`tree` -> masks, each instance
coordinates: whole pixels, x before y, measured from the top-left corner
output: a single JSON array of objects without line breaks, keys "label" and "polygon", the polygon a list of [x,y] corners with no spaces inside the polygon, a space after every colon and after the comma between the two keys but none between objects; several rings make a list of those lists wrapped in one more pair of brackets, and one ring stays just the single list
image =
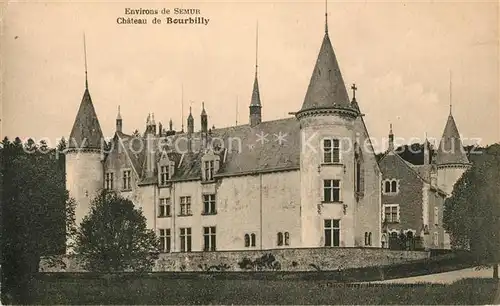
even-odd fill
[{"label": "tree", "polygon": [[452,247],[458,249],[469,249],[477,261],[485,263],[494,263],[494,273],[497,274],[497,264],[500,260],[500,144],[496,144],[483,149],[481,154],[475,156],[473,165],[455,184],[451,197],[446,200],[444,211],[444,227],[451,235]]},{"label": "tree", "polygon": [[21,304],[30,303],[31,284],[34,274],[38,272],[39,260],[41,256],[65,253],[65,205],[68,199],[68,195],[65,189],[64,168],[59,167],[53,151],[43,142],[38,147],[32,139],[23,144],[19,138],[12,142],[5,138],[0,149],[2,186],[2,233],[1,237],[2,249],[2,300],[8,294],[14,298],[12,302]]},{"label": "tree", "polygon": [[159,242],[153,230],[146,229],[146,219],[143,215],[141,210],[135,208],[131,201],[120,196],[113,192],[102,190],[92,202],[89,215],[83,218],[77,234],[76,251],[83,263],[85,269],[89,271],[106,272],[131,271],[150,271],[159,253]]}]

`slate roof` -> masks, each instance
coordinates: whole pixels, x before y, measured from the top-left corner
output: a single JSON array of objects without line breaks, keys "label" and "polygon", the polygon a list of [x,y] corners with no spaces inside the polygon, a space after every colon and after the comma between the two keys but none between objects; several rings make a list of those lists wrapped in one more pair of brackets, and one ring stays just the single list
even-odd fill
[{"label": "slate roof", "polygon": [[261,106],[260,94],[258,82],[257,74],[256,72],[255,76],[252,94],[250,107],[251,106]]},{"label": "slate roof", "polygon": [[103,138],[103,134],[94,108],[88,88],[86,88],[81,101],[79,109],[74,122],[68,143],[68,148],[86,148],[101,149],[101,142]]},{"label": "slate roof", "polygon": [[[220,168],[215,176],[223,176],[244,175],[262,172],[275,171],[285,171],[298,169],[300,164],[300,133],[298,120],[294,118],[276,120],[263,122],[253,128],[249,124],[211,130],[208,136],[214,145],[220,144],[220,150],[216,151],[220,158]],[[180,133],[166,137],[165,139],[155,138],[155,155],[155,160],[159,161],[164,151],[170,159],[174,161],[176,166],[172,180],[195,180],[201,178],[201,159],[205,152],[200,149],[200,131],[192,134],[194,141],[192,153],[187,153],[187,133]],[[146,138],[142,136],[137,137],[118,132],[116,134],[121,140],[133,167],[139,175],[142,184],[155,183],[157,179],[157,169],[153,176],[147,177],[145,169],[146,165]]]},{"label": "slate roof", "polygon": [[459,132],[454,119],[450,111],[443,133],[437,152],[436,160],[437,164],[468,164],[469,162],[466,153],[463,149],[462,142],[460,138]]},{"label": "slate roof", "polygon": [[342,75],[328,33],[325,33],[323,40],[304,100],[301,111],[313,109],[336,108],[356,108],[350,102]]}]

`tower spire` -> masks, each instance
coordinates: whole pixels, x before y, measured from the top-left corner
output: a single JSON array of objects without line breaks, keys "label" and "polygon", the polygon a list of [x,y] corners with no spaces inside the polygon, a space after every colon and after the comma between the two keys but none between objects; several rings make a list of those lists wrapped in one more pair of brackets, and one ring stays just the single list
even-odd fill
[{"label": "tower spire", "polygon": [[449,114],[452,115],[452,73],[450,68],[449,75]]},{"label": "tower spire", "polygon": [[184,105],[183,84],[181,84],[181,85],[181,132],[184,132],[184,119],[183,114],[184,116],[183,109]]},{"label": "tower spire", "polygon": [[85,88],[88,89],[88,85],[87,70],[87,61],[86,48],[86,44],[85,33],[83,33],[83,37],[84,51],[84,56],[85,72]]},{"label": "tower spire", "polygon": [[327,3],[328,5],[328,0],[325,0],[325,34],[328,34],[328,7]]},{"label": "tower spire", "polygon": [[255,74],[257,78],[258,66],[258,21],[257,19],[256,26],[256,50],[255,67]]}]

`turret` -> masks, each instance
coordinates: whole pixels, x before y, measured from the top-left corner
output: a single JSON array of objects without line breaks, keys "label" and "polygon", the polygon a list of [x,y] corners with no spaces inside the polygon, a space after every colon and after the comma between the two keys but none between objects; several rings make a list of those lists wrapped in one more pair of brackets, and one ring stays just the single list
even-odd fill
[{"label": "turret", "polygon": [[256,44],[256,56],[255,75],[252,93],[250,106],[249,107],[249,118],[250,126],[253,127],[261,123],[262,121],[262,114],[261,112],[262,106],[260,98],[260,94],[258,80],[258,59],[257,55],[258,47],[258,29],[257,27]]},{"label": "turret", "polygon": [[[327,22],[325,19],[325,32],[317,59],[301,109],[295,114],[300,123],[300,130],[302,143],[300,152],[301,212],[302,246],[307,247],[332,246],[355,246],[355,207],[356,203],[355,186],[355,156],[353,148],[355,141],[355,119],[360,115],[355,103],[351,103],[328,33]],[[339,239],[324,235],[327,227],[331,235],[333,228],[340,228]]]},{"label": "turret", "polygon": [[189,115],[187,119],[187,127],[188,141],[187,139],[188,145],[188,153],[192,153],[192,145],[193,141],[192,137],[194,132],[194,119],[192,115],[192,110],[190,106],[190,111]]},{"label": "turret", "polygon": [[118,112],[116,120],[116,132],[120,132],[121,134],[122,130],[122,119],[120,111],[120,106],[118,106]]},{"label": "turret", "polygon": [[[75,214],[75,221],[78,227],[82,220],[89,212],[91,203],[94,198],[103,187],[102,145],[104,144],[104,139],[97,115],[95,110],[88,87],[87,77],[85,77],[85,90],[69,137],[68,146],[65,157],[66,169],[66,188],[69,192],[69,196],[76,201]],[[74,252],[69,247],[66,252]]]},{"label": "turret", "polygon": [[202,102],[202,106],[201,119],[201,143],[203,148],[205,148],[207,144],[208,128],[208,117],[204,107],[204,102]]},{"label": "turret", "polygon": [[451,106],[450,111],[436,155],[437,175],[438,186],[442,189],[449,195],[451,195],[454,186],[456,182],[471,165],[464,150],[458,129],[451,111]]}]

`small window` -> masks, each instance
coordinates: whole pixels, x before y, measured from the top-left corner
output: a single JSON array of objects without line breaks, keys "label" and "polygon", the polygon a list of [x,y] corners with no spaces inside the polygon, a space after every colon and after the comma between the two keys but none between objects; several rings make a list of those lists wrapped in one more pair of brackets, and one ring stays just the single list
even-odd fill
[{"label": "small window", "polygon": [[283,234],[282,232],[278,232],[277,237],[277,245],[279,246],[283,246],[283,241],[284,239]]},{"label": "small window", "polygon": [[105,176],[105,189],[110,190],[112,190],[114,187],[114,173],[110,172],[107,172]]},{"label": "small window", "polygon": [[254,247],[256,246],[256,236],[253,232],[251,235],[251,246]]},{"label": "small window", "polygon": [[290,244],[290,237],[289,232],[285,232],[284,235],[284,244],[287,246],[291,245]]},{"label": "small window", "polygon": [[368,234],[368,245],[371,246],[372,246],[372,234],[370,231]]},{"label": "small window", "polygon": [[434,223],[437,227],[439,224],[439,209],[438,207],[434,207]]},{"label": "small window", "polygon": [[340,202],[340,180],[324,180],[323,192],[324,194],[324,202]]},{"label": "small window", "polygon": [[383,181],[383,190],[384,194],[389,194],[389,195],[398,193],[399,184],[398,180],[394,179],[388,179]]},{"label": "small window", "polygon": [[438,246],[439,244],[439,239],[438,232],[434,232],[433,235],[433,244],[434,246]]},{"label": "small window", "polygon": [[125,190],[130,190],[131,188],[131,171],[129,170],[124,170],[123,173],[123,184],[122,189]]},{"label": "small window", "polygon": [[249,234],[245,234],[244,239],[245,247],[249,247],[250,245],[250,236]]},{"label": "small window", "polygon": [[365,232],[364,235],[364,245],[367,246],[368,244],[368,232]]}]

